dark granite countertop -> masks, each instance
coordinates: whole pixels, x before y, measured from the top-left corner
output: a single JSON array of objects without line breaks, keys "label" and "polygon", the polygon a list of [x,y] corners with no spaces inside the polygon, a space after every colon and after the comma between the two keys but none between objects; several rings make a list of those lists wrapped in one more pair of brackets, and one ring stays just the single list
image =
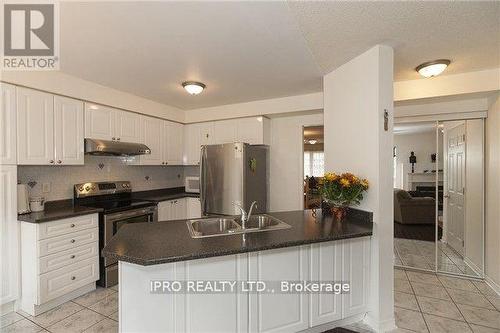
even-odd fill
[{"label": "dark granite countertop", "polygon": [[140,199],[155,202],[159,202],[169,200],[177,199],[185,197],[193,197],[198,198],[200,193],[191,193],[185,192],[185,187],[177,187],[175,188],[171,188],[155,190],[141,191],[132,193],[132,197],[136,199]]},{"label": "dark granite countertop", "polygon": [[18,214],[18,220],[21,221],[33,223],[40,223],[52,221],[56,220],[101,212],[103,209],[96,208],[92,208],[80,206],[74,206],[72,199],[67,200],[49,201],[45,203],[45,210],[41,212],[35,212],[24,214]]},{"label": "dark granite countertop", "polygon": [[138,223],[124,225],[105,247],[102,256],[145,266],[173,262],[220,256],[278,248],[297,246],[313,243],[337,240],[367,236],[371,236],[373,227],[371,213],[355,210],[342,222],[334,221],[331,216],[323,216],[320,210],[316,210],[316,214],[311,210],[300,211],[278,212],[269,214],[289,224],[293,228],[253,233],[241,234],[195,239],[191,238],[186,225],[186,220],[150,223]]}]

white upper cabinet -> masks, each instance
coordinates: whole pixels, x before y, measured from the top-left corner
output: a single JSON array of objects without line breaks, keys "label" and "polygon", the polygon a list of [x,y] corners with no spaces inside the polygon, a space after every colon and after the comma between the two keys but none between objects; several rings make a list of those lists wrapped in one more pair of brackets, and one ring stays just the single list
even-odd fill
[{"label": "white upper cabinet", "polygon": [[105,140],[112,140],[114,136],[115,128],[115,109],[110,108],[104,106],[85,103],[85,137],[89,138]]},{"label": "white upper cabinet", "polygon": [[181,124],[168,121],[165,121],[164,127],[165,129],[166,137],[164,141],[164,149],[166,160],[166,164],[171,165],[182,165],[183,163],[183,125]]},{"label": "white upper cabinet", "polygon": [[215,144],[214,131],[214,122],[203,123],[189,124],[185,126],[185,153],[185,165],[198,165],[200,156],[200,148],[202,145]]},{"label": "white upper cabinet", "polygon": [[160,165],[164,162],[163,155],[163,137],[162,133],[164,129],[163,126],[163,122],[155,118],[144,116],[142,118],[142,123],[143,143],[151,150],[151,154],[147,155],[140,155],[140,164],[145,165]]},{"label": "white upper cabinet", "polygon": [[80,165],[84,164],[84,138],[83,105],[81,101],[69,98],[57,96],[25,88],[17,88],[17,127],[18,165]]},{"label": "white upper cabinet", "polygon": [[236,120],[224,120],[222,121],[218,121],[214,122],[214,143],[217,144],[233,143],[237,141],[237,133],[236,135],[237,124]]},{"label": "white upper cabinet", "polygon": [[25,88],[17,88],[17,122],[18,164],[32,165],[55,164],[54,149],[54,99],[53,95]]},{"label": "white upper cabinet", "polygon": [[16,144],[16,91],[15,86],[3,83],[0,83],[0,164],[7,164],[14,165],[17,163]]},{"label": "white upper cabinet", "polygon": [[140,143],[142,142],[141,137],[141,116],[135,113],[117,110],[115,112],[115,131],[114,136],[117,141],[129,142]]},{"label": "white upper cabinet", "polygon": [[76,165],[84,164],[84,125],[83,102],[65,97],[54,96],[54,131],[55,153],[55,164]]},{"label": "white upper cabinet", "polygon": [[142,143],[141,126],[141,115],[100,105],[85,103],[85,137],[89,138],[114,141],[118,141],[138,143]]}]

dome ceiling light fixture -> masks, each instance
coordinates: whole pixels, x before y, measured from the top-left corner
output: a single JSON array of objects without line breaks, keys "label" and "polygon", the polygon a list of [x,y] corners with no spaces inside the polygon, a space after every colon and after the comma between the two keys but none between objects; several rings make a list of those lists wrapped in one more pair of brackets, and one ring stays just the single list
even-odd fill
[{"label": "dome ceiling light fixture", "polygon": [[440,75],[447,67],[451,62],[450,60],[446,59],[439,59],[421,64],[414,69],[421,75],[427,78],[434,77]]},{"label": "dome ceiling light fixture", "polygon": [[312,145],[313,145],[317,143],[317,140],[313,139],[311,139],[307,142]]},{"label": "dome ceiling light fixture", "polygon": [[192,81],[186,81],[182,83],[182,87],[190,94],[193,95],[197,95],[201,93],[206,87],[206,85],[200,82]]}]

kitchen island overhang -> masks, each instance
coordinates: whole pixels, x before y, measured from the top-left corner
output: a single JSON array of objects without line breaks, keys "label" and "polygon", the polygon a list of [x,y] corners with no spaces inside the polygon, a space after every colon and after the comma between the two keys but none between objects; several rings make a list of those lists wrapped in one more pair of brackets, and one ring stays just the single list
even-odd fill
[{"label": "kitchen island overhang", "polygon": [[[341,323],[360,320],[367,311],[369,289],[370,241],[372,230],[371,214],[355,211],[343,222],[336,221],[318,211],[306,211],[269,213],[289,224],[293,228],[266,232],[215,237],[202,239],[192,239],[187,230],[185,221],[181,221],[128,225],[120,230],[104,251],[105,255],[119,260],[119,280],[120,302],[119,306],[120,332],[155,332],[159,331],[182,332],[186,331],[213,332],[299,331],[320,325],[332,327]],[[235,281],[239,283],[257,282],[306,281],[347,282],[351,286],[348,293],[276,292],[248,290],[244,291],[203,293],[197,292],[174,292],[158,293],[151,290],[153,281]]]}]

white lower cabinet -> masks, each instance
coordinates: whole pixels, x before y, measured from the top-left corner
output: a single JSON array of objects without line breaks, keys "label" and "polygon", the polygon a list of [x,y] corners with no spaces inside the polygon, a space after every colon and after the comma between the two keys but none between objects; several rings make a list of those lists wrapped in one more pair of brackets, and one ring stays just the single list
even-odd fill
[{"label": "white lower cabinet", "polygon": [[[249,296],[249,332],[295,332],[308,328],[309,324],[308,321],[309,303],[307,293],[280,293],[277,289],[275,293],[251,293]],[[286,248],[275,250],[256,252],[249,254],[249,280],[254,281],[263,281],[267,283],[285,281],[303,281],[308,280],[309,262],[308,258],[309,246],[302,246],[300,247]]]},{"label": "white lower cabinet", "polygon": [[[359,315],[354,320],[359,320],[363,314],[367,312],[370,250],[370,237],[359,238],[319,243],[315,244],[256,252],[150,266],[141,266],[120,261],[119,303],[121,315],[120,328],[122,332],[282,332],[295,332]],[[144,291],[145,286],[150,286],[152,280],[175,281],[264,281],[268,289],[275,288],[275,293],[238,292],[234,293],[178,293],[154,294]],[[299,282],[304,281],[350,283],[350,293],[338,294],[329,293],[319,294],[305,292],[297,293],[280,293],[278,288],[281,281]]]},{"label": "white lower cabinet", "polygon": [[186,198],[181,198],[177,199],[169,200],[158,203],[158,221],[166,221],[184,219],[187,217],[186,208]]},{"label": "white lower cabinet", "polygon": [[197,218],[201,218],[201,205],[200,198],[187,197],[186,200],[186,207],[187,217],[185,218],[192,219]]},{"label": "white lower cabinet", "polygon": [[[310,281],[342,281],[342,256],[343,242],[325,242],[311,245],[310,256]],[[309,295],[310,309],[310,319],[309,317],[310,326],[315,326],[342,319],[342,302],[343,298],[329,293],[313,293]]]},{"label": "white lower cabinet", "polygon": [[31,315],[37,315],[53,308],[63,303],[95,289],[95,283],[99,278],[99,252],[98,229],[98,214],[90,214],[82,216],[41,223],[35,223],[21,222],[22,292],[20,308]]}]

